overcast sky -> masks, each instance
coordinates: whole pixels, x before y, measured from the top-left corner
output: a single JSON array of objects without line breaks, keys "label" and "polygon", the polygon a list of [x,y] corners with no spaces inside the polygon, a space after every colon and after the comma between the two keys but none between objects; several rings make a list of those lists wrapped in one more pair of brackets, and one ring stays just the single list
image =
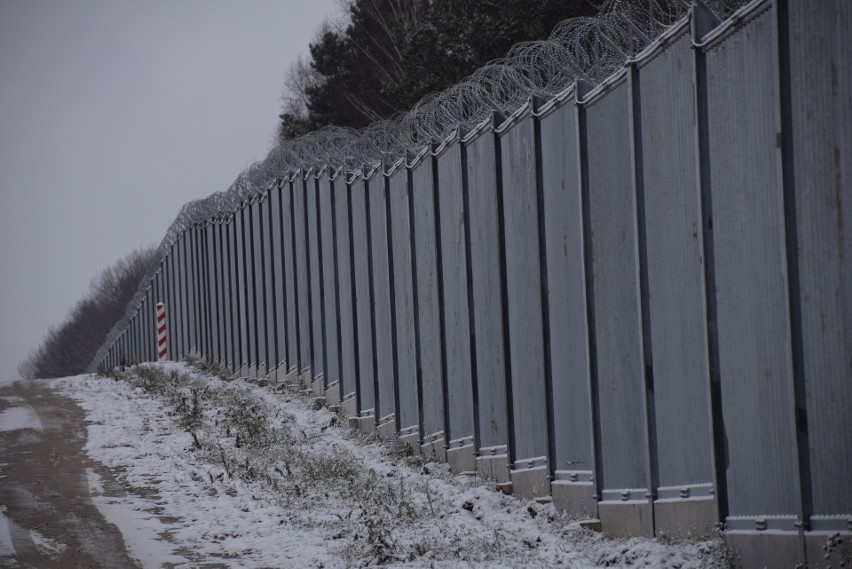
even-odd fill
[{"label": "overcast sky", "polygon": [[265,156],[273,144],[283,82],[287,68],[307,47],[322,20],[336,12],[337,0],[139,0],[0,0],[0,327],[0,377],[17,376],[16,366],[41,340],[49,326],[61,323],[75,302],[84,295],[93,276],[135,248],[159,243],[183,203],[226,189],[242,169]]}]

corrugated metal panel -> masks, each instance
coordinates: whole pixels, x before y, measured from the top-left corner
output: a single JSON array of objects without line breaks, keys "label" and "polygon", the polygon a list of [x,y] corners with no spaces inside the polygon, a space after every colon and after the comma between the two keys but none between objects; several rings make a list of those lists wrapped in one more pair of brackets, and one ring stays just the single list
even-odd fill
[{"label": "corrugated metal panel", "polygon": [[572,99],[541,120],[542,181],[547,260],[547,287],[549,298],[552,383],[554,403],[554,470],[589,471],[594,470],[588,332],[585,289],[581,192],[579,184],[579,163],[576,110]]},{"label": "corrugated metal panel", "polygon": [[479,448],[486,448],[508,445],[508,429],[506,370],[503,335],[503,313],[501,295],[501,263],[500,259],[496,161],[494,136],[490,130],[471,141],[466,145],[469,206],[471,265],[473,296],[473,311],[479,404]]},{"label": "corrugated metal panel", "polygon": [[[216,226],[211,222],[207,227],[206,235],[207,239],[207,248],[210,259],[210,284],[208,285],[210,289],[210,353],[207,355],[215,361],[219,360],[219,320],[220,316],[219,303],[219,289],[218,285],[219,275],[219,254],[216,250]],[[189,331],[188,327],[186,332],[187,342],[187,346],[189,346]],[[188,300],[187,291],[184,291],[184,298]],[[187,317],[190,313],[187,309]]]},{"label": "corrugated metal panel", "polygon": [[640,312],[639,279],[635,199],[632,178],[627,82],[622,81],[586,108],[587,124],[589,199],[596,336],[602,472],[598,476],[603,492],[630,489],[646,489],[648,469],[644,397],[645,384]]},{"label": "corrugated metal panel", "polygon": [[450,441],[474,436],[473,378],[471,364],[466,247],[464,220],[465,215],[462,182],[461,146],[456,141],[438,157],[438,171],[439,217],[441,241],[441,259],[443,283],[445,352],[447,377],[449,432],[447,436]]},{"label": "corrugated metal panel", "polygon": [[229,252],[227,248],[226,234],[227,226],[223,223],[217,223],[217,229],[216,229],[220,260],[218,280],[219,278],[220,310],[222,315],[221,324],[221,348],[219,361],[226,363],[231,361],[230,340],[230,308],[228,282],[228,256]]},{"label": "corrugated metal panel", "polygon": [[442,383],[440,309],[439,302],[436,229],[433,178],[433,160],[427,156],[412,169],[413,228],[415,239],[415,264],[421,376],[423,399],[421,403],[423,414],[424,438],[444,431],[444,397]]},{"label": "corrugated metal panel", "polygon": [[376,373],[378,384],[376,418],[381,419],[395,412],[394,392],[393,345],[392,331],[391,288],[392,273],[390,268],[386,189],[386,177],[379,173],[370,181],[368,192],[372,254],[372,278],[373,286],[376,362]]},{"label": "corrugated metal panel", "polygon": [[333,180],[334,208],[336,223],[337,253],[337,266],[340,314],[340,348],[341,352],[340,371],[341,394],[344,398],[355,393],[357,372],[356,367],[355,345],[354,290],[350,233],[349,189],[342,176]]},{"label": "corrugated metal panel", "polygon": [[321,176],[319,182],[320,234],[322,245],[324,315],[325,319],[326,357],[326,386],[340,380],[340,359],[338,314],[337,270],[336,261],[335,232],[332,197],[332,186],[326,173]]},{"label": "corrugated metal panel", "polygon": [[[246,205],[241,211],[241,236],[243,240],[244,252],[241,269],[243,277],[244,312],[245,328],[245,341],[244,348],[245,360],[250,366],[256,363],[254,324],[255,316],[252,295],[254,284],[252,276],[253,255],[251,243],[250,206]],[[205,280],[202,284],[202,295],[205,307],[204,311],[205,315],[203,341],[206,347],[208,340],[206,309],[207,298]],[[206,278],[206,249],[202,232],[202,270]]]},{"label": "corrugated metal panel", "polygon": [[501,138],[503,197],[509,330],[515,436],[515,460],[543,457],[547,455],[547,425],[542,304],[541,297],[541,274],[534,137],[533,118],[527,117],[514,124]]},{"label": "corrugated metal panel", "polygon": [[[217,303],[217,290],[216,285],[218,254],[215,248],[215,227],[210,223],[205,230],[208,250],[209,264],[208,268],[209,280],[207,287],[209,291],[209,298],[208,305],[210,328],[210,339],[208,357],[215,359],[218,353],[218,321],[219,315]],[[186,292],[184,283],[182,289],[181,296],[184,307],[182,318],[184,318],[183,331],[185,349],[189,352],[187,329]],[[182,280],[185,280],[184,260],[182,251],[181,265],[182,269]]]},{"label": "corrugated metal panel", "polygon": [[176,255],[175,263],[178,276],[177,291],[178,289],[178,319],[180,322],[180,326],[176,332],[181,346],[188,346],[187,330],[188,316],[187,295],[186,252],[186,237],[189,230],[184,230],[178,238],[175,251]]},{"label": "corrugated metal panel", "polygon": [[415,322],[415,311],[413,274],[412,231],[409,211],[410,205],[410,194],[407,169],[401,167],[390,176],[389,197],[390,201],[392,260],[394,271],[394,296],[397,355],[397,383],[399,391],[399,426],[402,431],[419,428],[419,422]]},{"label": "corrugated metal panel", "polygon": [[[251,226],[253,238],[252,247],[253,262],[252,271],[252,298],[254,318],[254,325],[253,334],[255,338],[255,360],[259,366],[268,362],[266,351],[266,328],[265,317],[266,313],[265,300],[263,292],[264,278],[262,263],[262,237],[260,220],[261,212],[261,203],[256,201],[251,207]],[[211,343],[215,337],[211,336]],[[211,320],[211,331],[213,329]]]},{"label": "corrugated metal panel", "polygon": [[792,141],[795,159],[794,163],[803,346],[803,362],[808,418],[811,488],[815,516],[852,514],[852,413],[849,408],[852,397],[852,261],[848,259],[852,244],[852,66],[852,4],[845,0],[811,3],[789,2],[790,26]]},{"label": "corrugated metal panel", "polygon": [[310,368],[313,342],[311,326],[311,301],[309,281],[307,230],[306,222],[307,218],[305,188],[306,181],[300,178],[293,181],[293,226],[295,234],[296,283],[297,289],[298,310],[297,314],[299,331],[299,360],[300,372]]},{"label": "corrugated metal panel", "polygon": [[273,292],[276,302],[276,313],[278,344],[278,359],[276,366],[283,365],[286,372],[287,360],[287,330],[285,280],[283,238],[285,223],[282,218],[281,190],[273,189],[270,193],[270,201],[272,216],[272,269],[274,273],[275,286]]},{"label": "corrugated metal panel", "polygon": [[282,260],[284,265],[284,285],[286,301],[287,361],[288,372],[298,367],[299,342],[298,329],[298,318],[296,297],[295,260],[293,240],[293,211],[291,187],[291,183],[284,183],[281,189],[282,210],[283,246]]},{"label": "corrugated metal panel", "polygon": [[173,251],[175,274],[176,305],[174,306],[176,322],[175,337],[179,357],[183,357],[186,352],[184,347],[185,343],[184,331],[185,319],[184,313],[186,308],[183,293],[184,282],[185,282],[183,258],[183,238],[186,232],[185,230],[178,238]]},{"label": "corrugated metal panel", "polygon": [[695,118],[693,79],[689,71],[693,58],[691,39],[687,29],[684,34],[672,40],[666,49],[640,68],[641,102],[640,114],[643,169],[649,309],[652,349],[659,485],[664,487],[712,483],[714,479],[709,392],[709,362],[705,302],[701,205],[697,182]]},{"label": "corrugated metal panel", "polygon": [[275,205],[272,199],[273,192],[269,191],[261,206],[262,242],[263,261],[265,278],[265,305],[267,365],[267,373],[274,371],[278,362],[276,319],[278,300],[275,296],[275,286],[276,282],[274,273],[273,236],[277,229],[272,220],[273,209]]},{"label": "corrugated metal panel", "polygon": [[261,215],[260,219],[262,234],[261,262],[263,266],[265,281],[265,296],[264,319],[266,323],[266,359],[267,373],[272,372],[278,364],[276,341],[275,316],[277,309],[275,295],[275,277],[273,272],[272,241],[272,199],[272,191],[266,193],[266,198],[260,206]]},{"label": "corrugated metal panel", "polygon": [[[235,256],[236,289],[238,293],[238,358],[237,367],[248,365],[250,356],[248,350],[246,303],[246,284],[244,266],[245,261],[244,256],[244,232],[243,228],[245,208],[240,208],[235,214],[235,221],[234,225],[236,257]],[[204,343],[203,322],[200,342]],[[203,304],[203,292],[200,288],[200,294]],[[199,253],[203,252],[199,247]],[[199,268],[201,267],[199,257]]]},{"label": "corrugated metal panel", "polygon": [[311,318],[310,322],[313,341],[312,366],[312,373],[315,378],[324,374],[325,347],[323,329],[323,300],[321,274],[320,228],[319,223],[317,198],[318,190],[318,181],[312,174],[306,181],[307,218],[306,227],[308,238],[309,262],[310,272]]},{"label": "corrugated metal panel", "polygon": [[231,369],[235,370],[239,365],[239,354],[238,350],[239,334],[239,300],[237,283],[236,268],[235,222],[235,216],[231,214],[229,223],[225,226],[228,269],[228,301],[230,326],[228,332],[230,350],[228,359],[231,365]]},{"label": "corrugated metal panel", "polygon": [[359,372],[358,389],[359,412],[375,412],[375,385],[374,346],[375,341],[372,322],[370,247],[367,213],[367,182],[360,180],[350,185],[353,258],[355,281],[356,322]]},{"label": "corrugated metal panel", "polygon": [[720,365],[724,422],[727,435],[727,476],[729,513],[734,516],[798,513],[797,449],[796,442],[784,234],[783,196],[778,165],[778,85],[772,9],[765,9],[735,34],[714,45],[706,54],[708,83],[709,146]]}]

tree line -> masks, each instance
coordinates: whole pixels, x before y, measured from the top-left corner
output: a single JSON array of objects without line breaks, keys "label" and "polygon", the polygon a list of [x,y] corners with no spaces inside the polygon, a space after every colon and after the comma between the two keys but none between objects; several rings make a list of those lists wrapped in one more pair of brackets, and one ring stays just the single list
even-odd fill
[{"label": "tree line", "polygon": [[17,368],[22,378],[53,378],[83,373],[115,324],[124,314],[140,283],[157,260],[157,248],[151,247],[135,250],[112,266],[99,273],[91,282],[88,292],[72,309],[63,323],[48,330],[42,342]]},{"label": "tree line", "polygon": [[460,81],[488,62],[505,56],[514,43],[546,39],[555,25],[563,19],[596,15],[603,0],[411,0],[349,0],[344,6],[344,14],[336,21],[326,21],[309,47],[310,57],[299,59],[289,70],[285,82],[278,134],[279,143],[327,125],[360,128],[411,108],[426,94],[443,90]]}]

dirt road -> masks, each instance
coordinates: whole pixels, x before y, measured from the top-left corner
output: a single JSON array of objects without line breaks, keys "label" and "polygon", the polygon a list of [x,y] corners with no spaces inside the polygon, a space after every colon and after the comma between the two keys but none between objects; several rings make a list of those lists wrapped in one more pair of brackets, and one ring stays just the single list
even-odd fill
[{"label": "dirt road", "polygon": [[86,441],[86,429],[83,413],[73,401],[57,394],[43,380],[0,384],[0,567],[71,568],[122,568],[139,566],[129,556],[121,535],[115,526],[107,522],[92,502],[87,477],[87,468],[101,470],[89,461],[83,449]]}]

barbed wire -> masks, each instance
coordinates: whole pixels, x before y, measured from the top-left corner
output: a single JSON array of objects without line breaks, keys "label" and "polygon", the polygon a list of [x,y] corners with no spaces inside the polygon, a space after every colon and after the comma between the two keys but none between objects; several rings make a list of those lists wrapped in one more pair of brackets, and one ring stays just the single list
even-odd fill
[{"label": "barbed wire", "polygon": [[[225,220],[242,205],[254,199],[280,181],[297,173],[318,172],[327,167],[330,173],[352,174],[397,161],[408,153],[418,153],[431,144],[452,137],[459,128],[472,129],[486,121],[496,112],[509,116],[526,104],[531,96],[551,98],[571,87],[578,79],[596,85],[623,67],[629,57],[636,55],[662,34],[685,18],[691,5],[687,0],[606,0],[596,17],[577,17],[559,22],[546,40],[519,43],[512,47],[507,55],[480,68],[467,78],[443,91],[426,95],[410,110],[360,129],[328,126],[295,139],[282,142],[272,149],[264,160],[255,163],[239,174],[227,190],[183,205],[159,246],[156,264],[143,279],[124,316],[112,330],[87,370],[93,372],[143,302],[145,294],[163,261],[186,228]],[[723,21],[749,0],[692,0],[701,3]]]}]

